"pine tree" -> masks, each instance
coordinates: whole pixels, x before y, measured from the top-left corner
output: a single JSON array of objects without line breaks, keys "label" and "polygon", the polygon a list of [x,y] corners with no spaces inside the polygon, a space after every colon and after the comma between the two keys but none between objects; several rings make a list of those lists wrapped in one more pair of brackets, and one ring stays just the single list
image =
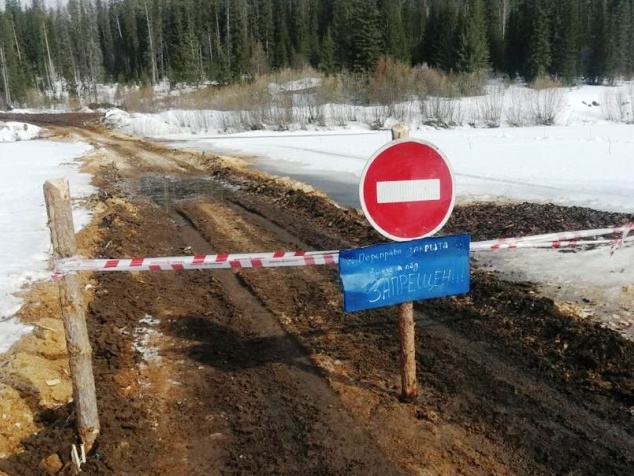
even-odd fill
[{"label": "pine tree", "polygon": [[531,0],[521,0],[511,6],[509,10],[506,30],[504,38],[504,55],[505,59],[504,66],[507,74],[512,78],[519,76],[526,76],[528,73],[527,63],[528,59],[528,43],[532,30],[530,10],[531,10]]},{"label": "pine tree", "polygon": [[388,56],[395,59],[408,62],[410,61],[410,51],[409,42],[407,41],[402,17],[403,6],[401,1],[397,0],[381,0],[379,3],[379,10],[382,21],[382,28],[383,42],[385,46],[384,53]]},{"label": "pine tree", "polygon": [[580,23],[580,14],[577,0],[561,0],[553,5],[553,12],[551,16],[552,26],[551,25],[552,37],[553,60],[551,66],[551,73],[561,78],[568,84],[573,84],[579,75],[580,47],[580,37],[579,33]]},{"label": "pine tree", "polygon": [[291,64],[295,67],[301,67],[307,63],[310,46],[308,19],[308,7],[307,0],[294,0],[289,2],[286,9],[287,13],[290,43],[291,43]]},{"label": "pine tree", "polygon": [[584,4],[585,9],[582,13],[582,46],[581,73],[587,84],[601,84],[605,77],[605,61],[607,54],[607,21],[606,2],[602,0]]},{"label": "pine tree", "polygon": [[76,57],[70,36],[70,21],[67,9],[60,8],[55,14],[54,21],[55,26],[54,29],[56,33],[54,42],[55,60],[58,70],[65,80],[66,84],[66,89],[70,95],[74,97],[80,94],[81,79],[76,60]]},{"label": "pine tree", "polygon": [[457,65],[456,58],[456,37],[458,17],[458,11],[453,2],[441,2],[432,3],[423,41],[423,60],[433,67],[439,68],[445,71],[454,71]]},{"label": "pine tree", "polygon": [[30,9],[26,9],[24,13],[24,22],[22,26],[21,42],[24,46],[24,58],[30,70],[29,72],[33,80],[35,86],[42,90],[50,88],[50,77],[47,64],[47,57],[44,38],[45,17],[44,8],[42,0],[35,0]]},{"label": "pine tree", "polygon": [[[192,9],[192,5],[185,0],[176,0],[171,3],[166,12],[167,20],[165,31],[168,41],[168,52],[170,79],[176,82],[183,82],[192,83],[199,82],[203,77],[202,67],[199,60],[200,46],[195,33],[194,22],[194,13]],[[147,78],[147,68],[145,74]]]},{"label": "pine tree", "polygon": [[320,63],[320,46],[319,23],[319,7],[318,9],[319,0],[308,0],[308,36],[307,40],[308,50],[308,55],[310,64],[313,68],[317,68]]},{"label": "pine tree", "polygon": [[245,0],[233,0],[233,18],[232,47],[231,52],[232,58],[232,73],[234,78],[239,79],[251,72],[250,63],[251,56],[250,45],[248,35],[248,18],[247,5]]},{"label": "pine tree", "polygon": [[381,55],[415,64],[422,63],[445,70],[471,72],[487,67],[529,80],[548,73],[573,84],[580,77],[593,84],[634,74],[634,0],[66,0],[47,10],[45,0],[34,0],[25,6],[22,0],[5,0],[5,9],[1,13],[0,46],[3,52],[0,91],[8,90],[14,102],[30,88],[49,89],[63,82],[72,93],[103,79],[125,82],[153,82],[168,75],[173,81],[238,80],[254,72],[259,74],[273,69],[310,64],[330,74],[342,69],[363,73],[374,70]]},{"label": "pine tree", "polygon": [[486,0],[485,9],[485,13],[487,20],[487,40],[489,48],[490,58],[491,64],[494,71],[503,71],[505,62],[504,47],[506,28],[506,24],[508,12],[508,0]]},{"label": "pine tree", "polygon": [[327,75],[333,74],[336,70],[336,53],[335,44],[332,33],[329,28],[324,37],[321,48],[321,57],[319,67],[319,69]]},{"label": "pine tree", "polygon": [[550,33],[548,17],[548,12],[545,4],[546,0],[536,0],[532,5],[530,15],[531,32],[528,42],[527,68],[526,77],[529,81],[539,77],[545,76],[548,73],[552,58],[551,54]]},{"label": "pine tree", "polygon": [[375,0],[350,0],[350,13],[348,26],[350,37],[348,60],[348,66],[352,71],[359,72],[366,72],[371,70],[375,67],[383,48],[381,31],[379,25],[379,15]]},{"label": "pine tree", "polygon": [[7,0],[4,15],[6,20],[5,25],[0,31],[0,36],[2,38],[4,60],[8,84],[8,91],[12,104],[23,100],[26,95],[27,91],[35,85],[35,77],[32,73],[29,61],[25,53],[25,45],[24,36],[26,17],[26,12],[23,11],[18,0]]},{"label": "pine tree", "polygon": [[352,15],[350,2],[347,0],[333,0],[332,21],[332,30],[331,30],[336,48],[336,55],[335,55],[337,67],[341,69],[350,68],[351,58],[351,51],[350,49],[352,40],[349,26]]},{"label": "pine tree", "polygon": [[292,49],[288,25],[287,12],[283,0],[276,0],[274,5],[275,17],[274,28],[275,26],[275,42],[273,54],[273,64],[274,68],[279,69],[286,67],[290,64],[291,53]]},{"label": "pine tree", "polygon": [[10,66],[5,51],[11,43],[10,37],[8,33],[10,29],[8,17],[4,12],[0,12],[0,94],[0,109],[5,109],[10,108],[12,104],[10,78]]},{"label": "pine tree", "polygon": [[606,73],[611,81],[621,77],[628,77],[631,72],[631,66],[629,62],[631,44],[630,43],[630,30],[632,26],[631,19],[631,2],[628,0],[611,0],[607,10],[609,13],[607,46]]},{"label": "pine tree", "polygon": [[486,26],[483,7],[481,0],[471,0],[461,11],[458,18],[456,56],[456,69],[461,72],[472,73],[487,69],[489,68],[489,53],[486,35]]},{"label": "pine tree", "polygon": [[[103,65],[108,79],[113,80],[112,73],[114,69],[115,60],[114,43],[111,26],[109,22],[108,7],[102,0],[96,0],[97,20],[97,26],[100,49],[101,49],[103,60]],[[71,48],[69,44],[67,48]]]},{"label": "pine tree", "polygon": [[412,60],[413,64],[420,64],[426,61],[425,54],[425,36],[429,13],[429,8],[426,0],[405,0],[403,17],[405,31],[409,41]]},{"label": "pine tree", "polygon": [[253,23],[258,26],[256,38],[261,44],[268,57],[268,61],[270,62],[272,58],[271,51],[272,51],[275,39],[274,33],[275,35],[273,4],[272,0],[255,0],[254,3],[255,8],[253,9],[258,13]]}]

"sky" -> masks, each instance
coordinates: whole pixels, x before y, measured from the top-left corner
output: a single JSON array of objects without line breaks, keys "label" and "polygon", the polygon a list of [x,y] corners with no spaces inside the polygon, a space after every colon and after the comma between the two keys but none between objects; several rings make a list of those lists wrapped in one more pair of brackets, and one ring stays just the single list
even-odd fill
[{"label": "sky", "polygon": [[[445,154],[454,171],[458,203],[468,200],[516,200],[584,206],[602,210],[634,214],[634,125],[608,122],[601,107],[591,105],[593,101],[600,105],[614,89],[598,87],[581,87],[566,90],[566,104],[556,127],[517,127],[436,129],[413,123],[411,136],[431,142]],[[328,192],[343,206],[358,206],[358,184],[364,165],[375,151],[390,141],[390,130],[372,131],[367,125],[357,122],[289,132],[259,131],[235,134],[223,133],[222,120],[217,112],[188,111],[170,111],[160,114],[131,114],[115,109],[107,113],[109,124],[120,131],[159,138],[176,147],[186,147],[247,156],[254,166],[278,174],[298,177]],[[42,190],[44,180],[64,176],[69,178],[73,198],[91,194],[90,175],[79,174],[80,157],[91,150],[87,144],[54,142],[37,139],[38,129],[20,124],[2,124],[0,115],[0,239],[4,245],[0,249],[0,352],[5,352],[16,339],[31,330],[14,318],[22,303],[15,293],[36,280],[49,278],[50,241]],[[537,282],[561,299],[591,298],[603,306],[610,326],[618,330],[621,322],[634,335],[634,245],[612,253],[608,247],[574,253],[527,249],[476,253],[477,262],[513,279]],[[76,209],[75,219],[77,229],[90,218],[88,210]]]}]

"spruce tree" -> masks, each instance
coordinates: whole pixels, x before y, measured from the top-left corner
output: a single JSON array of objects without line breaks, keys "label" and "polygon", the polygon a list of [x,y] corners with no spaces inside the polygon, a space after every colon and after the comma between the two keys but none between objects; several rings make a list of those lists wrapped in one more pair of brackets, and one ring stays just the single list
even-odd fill
[{"label": "spruce tree", "polygon": [[586,45],[588,51],[586,64],[584,70],[587,84],[601,84],[606,76],[607,38],[607,4],[602,0],[590,4],[588,15],[589,22],[587,29],[590,31]]},{"label": "spruce tree", "polygon": [[456,38],[458,15],[458,10],[453,2],[445,2],[441,1],[432,3],[423,41],[423,60],[433,67],[436,67],[445,71],[455,71],[457,66],[456,55]]},{"label": "spruce tree", "polygon": [[231,52],[232,58],[232,73],[234,78],[240,79],[245,75],[251,73],[250,61],[251,55],[248,31],[248,13],[246,0],[233,0],[233,26],[232,39],[233,39]]},{"label": "spruce tree", "polygon": [[110,80],[117,80],[111,76],[114,69],[115,60],[114,41],[112,34],[112,29],[109,20],[107,4],[102,0],[97,0],[96,2],[98,35],[100,47],[102,53],[103,63],[107,78]]},{"label": "spruce tree", "polygon": [[292,48],[288,25],[287,12],[284,0],[276,0],[274,8],[275,8],[275,20],[274,24],[275,30],[275,41],[273,55],[273,64],[275,68],[280,69],[286,67],[290,64],[290,60]]},{"label": "spruce tree", "polygon": [[505,62],[504,50],[505,32],[508,10],[508,0],[486,0],[484,8],[486,17],[487,31],[486,33],[489,50],[491,65],[494,71],[503,71]]},{"label": "spruce tree", "polygon": [[574,84],[575,80],[579,75],[580,47],[580,14],[577,0],[561,0],[553,5],[551,20],[553,59],[551,66],[551,73],[556,76],[561,78],[566,84]]},{"label": "spruce tree", "polygon": [[403,7],[403,14],[404,28],[409,41],[412,64],[420,64],[426,61],[425,56],[425,44],[424,42],[429,13],[426,0],[405,0]]},{"label": "spruce tree", "polygon": [[349,25],[351,38],[350,50],[350,67],[352,71],[361,72],[366,72],[374,69],[383,49],[382,36],[379,23],[379,14],[375,0],[351,0],[351,16]]},{"label": "spruce tree", "polygon": [[388,56],[397,60],[410,62],[410,50],[409,43],[406,37],[402,16],[403,5],[401,0],[380,0],[379,7],[381,21],[383,40],[385,47],[384,53]]},{"label": "spruce tree", "polygon": [[321,54],[319,66],[319,69],[323,72],[328,76],[336,72],[336,52],[334,38],[329,28],[322,42],[321,49]]},{"label": "spruce tree", "polygon": [[486,35],[486,26],[483,7],[481,0],[471,0],[462,8],[458,21],[458,26],[456,52],[456,67],[458,71],[472,73],[487,69],[489,68],[489,53]]},{"label": "spruce tree", "polygon": [[9,15],[0,11],[0,109],[6,109],[12,107],[13,102],[11,96],[13,87],[11,83],[13,68],[16,62],[16,58],[12,55],[12,48],[11,46],[13,42],[10,34],[11,28]]},{"label": "spruce tree", "polygon": [[332,21],[332,28],[331,30],[336,48],[336,59],[337,67],[341,69],[349,69],[351,62],[351,32],[349,27],[352,15],[351,3],[347,0],[333,0]]},{"label": "spruce tree", "polygon": [[630,31],[632,27],[631,18],[631,2],[628,0],[611,0],[607,10],[609,12],[608,23],[607,55],[606,62],[606,73],[611,81],[624,77],[629,77],[631,70],[631,66],[629,63],[631,43],[630,42]]},{"label": "spruce tree", "polygon": [[548,13],[546,6],[546,0],[535,0],[531,7],[530,16],[531,33],[528,39],[528,49],[526,79],[530,81],[536,78],[544,76],[548,73],[552,58],[551,54],[550,33]]},{"label": "spruce tree", "polygon": [[21,42],[23,46],[24,59],[29,68],[29,73],[33,80],[33,85],[43,90],[49,87],[50,78],[47,65],[46,54],[46,50],[44,38],[45,18],[44,8],[42,0],[35,0],[31,8],[27,8],[24,13],[21,35]]},{"label": "spruce tree", "polygon": [[290,62],[293,67],[300,67],[307,63],[310,47],[309,14],[309,8],[307,0],[295,0],[291,1],[287,1],[287,15],[290,41],[291,47]]}]

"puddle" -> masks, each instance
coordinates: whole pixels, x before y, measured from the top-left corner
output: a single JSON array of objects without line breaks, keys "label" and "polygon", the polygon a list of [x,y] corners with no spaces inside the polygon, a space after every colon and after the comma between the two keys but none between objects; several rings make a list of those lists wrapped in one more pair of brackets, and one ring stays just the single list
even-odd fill
[{"label": "puddle", "polygon": [[188,199],[199,197],[209,197],[218,200],[224,200],[230,189],[227,185],[224,185],[213,179],[209,178],[193,178],[184,179],[153,175],[142,177],[142,179],[137,193],[149,197],[159,205],[171,208],[173,202]]},{"label": "puddle", "polygon": [[169,214],[182,224],[184,218],[175,207],[175,203],[184,200],[198,198],[198,197],[209,198],[219,201],[224,201],[230,193],[236,190],[236,188],[227,184],[218,181],[212,178],[181,178],[157,175],[149,175],[142,177],[138,187],[132,192],[149,198],[162,208]]}]

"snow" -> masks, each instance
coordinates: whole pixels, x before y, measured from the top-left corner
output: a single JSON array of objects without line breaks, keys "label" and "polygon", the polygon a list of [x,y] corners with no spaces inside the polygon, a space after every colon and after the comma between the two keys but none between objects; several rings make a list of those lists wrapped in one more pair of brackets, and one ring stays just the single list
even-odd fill
[{"label": "snow", "polygon": [[27,140],[33,139],[39,136],[42,129],[33,125],[15,122],[4,122],[0,121],[0,142],[5,142]]},{"label": "snow", "polygon": [[[10,122],[10,134],[0,134],[0,175],[2,179],[0,186],[0,239],[2,245],[0,249],[0,353],[6,352],[19,337],[30,332],[31,328],[19,322],[15,316],[22,304],[22,299],[16,294],[35,281],[49,278],[47,270],[50,257],[50,237],[42,187],[45,180],[63,177],[68,177],[73,197],[87,196],[93,192],[90,182],[91,176],[78,172],[78,163],[72,160],[90,150],[90,146],[82,143],[63,143],[39,140],[24,141],[24,139],[37,136],[38,128]],[[78,208],[74,212],[74,222],[77,229],[86,224],[90,218],[87,210]]]},{"label": "snow", "polygon": [[[509,200],[584,206],[602,210],[634,214],[634,138],[632,86],[626,84],[619,88],[583,87],[564,89],[556,126],[510,127],[508,116],[517,119],[517,111],[507,111],[500,128],[459,126],[448,130],[421,125],[420,104],[399,105],[411,128],[411,137],[427,140],[441,149],[451,162],[456,178],[458,200]],[[358,181],[365,163],[375,151],[391,140],[389,128],[397,120],[385,117],[383,130],[372,130],[370,124],[380,111],[376,108],[330,104],[322,107],[324,125],[302,122],[286,124],[289,131],[274,132],[275,124],[259,131],[231,133],[235,113],[223,111],[197,111],[171,110],[158,114],[131,114],[115,108],[106,113],[106,122],[119,131],[162,139],[174,146],[250,156],[253,166],[275,173],[300,178],[327,192],[344,206],[358,206]],[[31,125],[0,123],[0,231],[0,352],[4,352],[22,335],[31,330],[14,318],[22,302],[16,294],[33,281],[48,278],[49,240],[42,188],[44,180],[64,176],[69,178],[74,198],[91,194],[90,176],[79,173],[76,158],[89,151],[89,145],[33,140],[40,131]],[[513,279],[539,282],[562,299],[588,298],[601,304],[609,315],[632,320],[634,296],[634,245],[610,254],[609,247],[574,253],[563,253],[550,250],[511,250],[476,254],[479,263]],[[318,86],[318,81],[311,79],[268,88],[272,91],[291,92],[299,98],[302,91]],[[478,97],[461,100],[462,115],[468,118],[478,106]],[[509,87],[503,94],[506,109],[523,96]],[[90,218],[85,210],[76,209],[75,224],[79,228]],[[301,108],[296,109],[293,117],[302,119]]]},{"label": "snow", "polygon": [[[410,126],[410,137],[432,142],[447,156],[455,173],[458,203],[476,200],[507,200],[589,207],[594,209],[632,214],[634,209],[634,89],[630,83],[617,87],[584,86],[558,90],[551,100],[559,102],[554,126],[511,127],[510,122],[530,122],[530,103],[540,94],[515,87],[503,91],[503,119],[499,128],[461,126],[447,129],[424,126],[416,104],[401,105]],[[122,111],[112,113],[109,124],[125,132],[160,138],[175,146],[250,157],[254,167],[279,175],[289,176],[308,182],[329,194],[342,205],[359,207],[357,187],[364,165],[374,152],[391,140],[389,127],[397,121],[387,118],[383,130],[372,130],[367,119],[376,115],[377,109],[331,104],[325,107],[324,127],[304,123],[288,125],[289,131],[275,133],[273,124],[260,131],[226,133],[227,114],[219,111],[169,111],[159,114],[128,114]],[[611,254],[609,247],[574,253],[564,253],[543,249],[482,252],[475,254],[481,265],[497,271],[507,278],[542,283],[543,291],[555,298],[592,300],[606,314],[618,320],[626,316],[632,326],[634,295],[634,245]],[[474,117],[482,98],[465,98],[459,104],[464,118]],[[336,115],[352,118],[340,126]]]},{"label": "snow", "polygon": [[304,91],[319,86],[322,82],[320,78],[304,78],[299,80],[290,81],[281,85],[273,83],[269,84],[268,87],[269,92],[275,94],[281,92],[294,91],[292,92]]},{"label": "snow", "polygon": [[[560,124],[553,126],[525,127],[474,128],[466,126],[449,129],[437,129],[426,125],[411,129],[410,136],[431,142],[441,149],[449,159],[456,175],[458,199],[476,198],[526,200],[592,207],[596,209],[632,213],[631,192],[634,188],[634,140],[632,124],[614,123],[603,118],[610,114],[604,107],[591,105],[611,103],[611,97],[621,97],[618,89],[592,86],[565,89],[564,104],[559,115]],[[174,145],[257,157],[268,169],[276,169],[283,174],[299,172],[351,175],[358,179],[368,158],[380,147],[390,140],[390,130],[372,131],[362,123],[347,123],[344,128],[333,125],[323,128],[277,132],[268,130],[223,134],[222,121],[226,114],[220,111],[192,111],[172,110],[154,114],[132,114],[119,110],[110,110],[105,121],[122,132],[181,142]],[[469,116],[469,109],[475,107],[471,98],[463,99],[463,116]],[[355,206],[359,204],[353,202],[342,205]]]}]

